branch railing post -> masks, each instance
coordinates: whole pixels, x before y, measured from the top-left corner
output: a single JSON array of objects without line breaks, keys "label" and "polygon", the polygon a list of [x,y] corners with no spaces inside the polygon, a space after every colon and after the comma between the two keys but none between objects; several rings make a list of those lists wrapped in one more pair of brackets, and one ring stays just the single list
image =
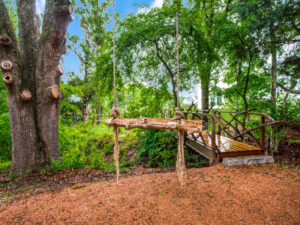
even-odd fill
[{"label": "branch railing post", "polygon": [[216,122],[214,117],[212,115],[212,133],[211,140],[212,152],[212,156],[210,164],[213,165],[216,163]]},{"label": "branch railing post", "polygon": [[[265,139],[266,139],[265,136],[265,126],[262,126],[261,129],[261,133],[260,142],[261,148],[265,151],[266,142]],[[261,116],[261,124],[264,124],[265,122],[265,118],[262,114]]]},{"label": "branch railing post", "polygon": [[[220,123],[218,123],[218,135],[221,135],[221,131],[222,129]],[[217,114],[219,118],[220,120],[221,118],[221,114],[219,111]]]}]

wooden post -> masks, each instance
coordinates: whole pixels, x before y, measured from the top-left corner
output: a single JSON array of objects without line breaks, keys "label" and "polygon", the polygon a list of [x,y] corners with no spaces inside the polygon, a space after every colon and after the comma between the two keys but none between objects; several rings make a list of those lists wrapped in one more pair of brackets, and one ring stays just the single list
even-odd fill
[{"label": "wooden post", "polygon": [[214,165],[216,162],[216,122],[213,116],[212,118],[212,134],[211,139],[212,153],[212,157],[210,163],[210,165]]},{"label": "wooden post", "polygon": [[[265,140],[265,126],[262,126],[261,129],[261,134],[260,141],[261,147],[264,151],[265,149],[265,143],[266,145]],[[265,122],[265,118],[262,114],[261,116],[261,124],[264,124]]]}]

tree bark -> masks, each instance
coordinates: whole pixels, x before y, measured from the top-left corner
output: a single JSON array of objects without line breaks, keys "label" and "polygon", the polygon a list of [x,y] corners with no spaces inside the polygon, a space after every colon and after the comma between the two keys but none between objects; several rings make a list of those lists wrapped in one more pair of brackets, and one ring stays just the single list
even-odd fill
[{"label": "tree bark", "polygon": [[209,109],[209,84],[210,76],[207,74],[201,76],[201,85],[202,93],[201,106],[203,111],[207,112]]},{"label": "tree bark", "polygon": [[97,116],[96,115],[97,122],[96,120],[97,125],[100,125],[102,122],[102,110],[100,102],[97,102],[96,112]]},{"label": "tree bark", "polygon": [[0,0],[0,35],[9,37],[10,42],[3,44],[3,39],[0,45],[0,61],[7,60],[12,61],[12,66],[9,70],[13,83],[6,84],[8,93],[8,101],[10,118],[12,145],[12,161],[11,170],[13,173],[26,172],[30,169],[34,171],[38,171],[45,166],[51,164],[51,159],[60,160],[58,144],[58,125],[60,98],[50,98],[48,93],[48,87],[55,85],[59,88],[60,76],[58,69],[62,53],[65,53],[65,47],[66,41],[65,36],[68,25],[72,21],[69,8],[73,7],[68,0],[47,0],[45,10],[42,35],[40,35],[40,25],[37,20],[35,0],[18,0],[17,3],[19,23],[19,44],[9,17],[4,1]]},{"label": "tree bark", "polygon": [[83,122],[88,122],[89,116],[89,112],[88,105],[86,104],[84,104],[82,108],[82,118]]},{"label": "tree bark", "polygon": [[[272,109],[271,110],[271,116],[273,116],[273,118],[276,114],[276,96],[277,80],[276,71],[277,65],[277,61],[276,36],[275,32],[276,28],[275,28],[273,23],[272,22],[269,24],[270,40],[272,44],[271,45],[271,81],[272,79],[271,88],[271,101],[273,105]],[[270,1],[271,5],[269,10],[271,14],[272,12],[272,1],[271,2]]]},{"label": "tree bark", "polygon": [[[276,106],[276,99],[277,79],[276,71],[277,63],[277,55],[276,44],[274,43],[276,40],[275,31],[273,23],[270,23],[269,29],[270,33],[271,49],[271,81],[272,79],[271,88],[271,100],[270,98],[272,105],[271,112],[271,116],[275,118],[276,118],[277,107]],[[277,139],[274,135],[277,131],[276,127],[272,126],[271,131],[271,142],[270,144],[271,152],[275,152]]]}]

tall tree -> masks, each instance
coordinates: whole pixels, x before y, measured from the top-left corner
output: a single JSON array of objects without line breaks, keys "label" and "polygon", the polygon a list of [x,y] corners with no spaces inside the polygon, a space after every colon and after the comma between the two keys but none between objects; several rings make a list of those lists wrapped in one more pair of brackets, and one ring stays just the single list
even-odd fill
[{"label": "tall tree", "polygon": [[109,17],[108,10],[111,0],[80,0],[81,6],[76,8],[76,12],[80,17],[80,26],[83,33],[83,38],[76,36],[72,36],[68,39],[71,41],[69,46],[67,47],[72,50],[78,58],[81,64],[82,69],[83,73],[83,78],[79,74],[72,80],[70,82],[71,85],[80,86],[82,87],[82,95],[80,96],[81,102],[81,108],[83,121],[86,122],[88,121],[89,111],[89,105],[92,100],[96,95],[97,89],[97,85],[91,80],[95,80],[95,72],[94,67],[96,59],[99,55],[100,50],[98,49],[102,48],[107,38],[107,32],[105,26],[108,22]]},{"label": "tall tree", "polygon": [[220,58],[221,53],[220,49],[223,43],[220,42],[220,31],[222,28],[222,22],[226,17],[231,1],[209,0],[188,0],[191,5],[191,10],[188,16],[189,21],[188,24],[190,27],[190,35],[192,38],[192,51],[195,59],[195,63],[197,66],[197,73],[200,78],[202,93],[202,97],[201,102],[202,110],[209,110],[209,101],[210,91],[213,74],[215,72],[221,61]]},{"label": "tall tree", "polygon": [[21,171],[25,172],[30,169],[37,171],[46,165],[50,164],[52,159],[60,160],[58,141],[58,130],[59,108],[61,99],[61,95],[59,87],[60,77],[63,73],[60,63],[61,56],[66,52],[66,40],[65,35],[69,24],[72,20],[73,9],[71,3],[67,0],[47,0],[44,13],[42,32],[40,32],[41,23],[39,18],[36,14],[36,0],[17,0],[18,20],[19,24],[18,29],[18,38],[14,29],[7,9],[3,0],[0,0],[0,52],[1,68],[3,72],[3,80],[6,84],[8,95],[8,102],[10,118],[12,145],[12,161],[11,170],[16,173]]},{"label": "tall tree", "polygon": [[[130,15],[120,22],[120,35],[117,41],[117,54],[122,73],[132,82],[146,81],[148,85],[157,89],[168,88],[169,83],[170,85],[175,105],[177,105],[176,74],[177,73],[176,62],[176,40],[175,11],[176,7],[165,4],[162,8],[155,8],[146,13],[140,13],[136,15]],[[180,56],[180,87],[185,88],[190,87],[193,69],[192,60],[187,49],[187,41],[180,29],[180,48],[179,52]]]}]

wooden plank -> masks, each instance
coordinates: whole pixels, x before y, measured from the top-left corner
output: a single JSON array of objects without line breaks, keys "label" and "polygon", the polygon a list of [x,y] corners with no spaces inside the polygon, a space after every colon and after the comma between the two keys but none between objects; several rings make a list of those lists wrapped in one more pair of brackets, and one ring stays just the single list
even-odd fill
[{"label": "wooden plank", "polygon": [[195,151],[203,156],[209,160],[211,160],[212,156],[212,152],[210,148],[206,146],[200,144],[190,138],[187,138],[186,145]]},{"label": "wooden plank", "polygon": [[[228,146],[229,144],[233,148],[237,150],[251,149],[250,148],[254,150],[260,150],[260,148],[246,144],[242,142],[236,141],[229,138],[217,135],[217,139],[218,146],[220,151],[226,151],[231,150],[227,147],[226,149],[226,145]],[[202,135],[206,143],[210,148],[211,146],[211,144],[210,139],[206,131],[204,131],[203,130]],[[198,142],[202,142],[200,138],[198,141]]]},{"label": "wooden plank", "polygon": [[[190,136],[187,137],[186,145],[209,160],[211,160],[212,154],[211,148],[208,146],[206,146],[196,141]],[[219,151],[218,160],[222,160],[222,158],[227,157],[234,157],[252,155],[259,155],[263,154],[263,151],[261,150],[249,151],[250,150],[246,150],[242,151],[232,151],[220,152]]]},{"label": "wooden plank", "polygon": [[[220,152],[234,152],[253,151],[262,151],[262,149],[258,147],[246,144],[242,142],[236,141],[222,136],[216,135],[216,145],[218,148]],[[206,146],[212,148],[211,141],[209,137],[206,132],[207,131],[203,131],[202,134],[204,141],[205,139]],[[205,145],[202,143],[202,140],[200,138],[195,141],[199,144]]]},{"label": "wooden plank", "polygon": [[168,119],[146,118],[130,119],[126,118],[119,118],[114,120],[109,118],[106,122],[107,125],[110,126],[124,127],[127,129],[132,129],[136,128],[149,129],[171,130],[178,130],[186,132],[189,136],[189,134],[198,133],[202,131],[203,125],[202,121],[186,120],[181,120],[179,124],[176,119]]}]

